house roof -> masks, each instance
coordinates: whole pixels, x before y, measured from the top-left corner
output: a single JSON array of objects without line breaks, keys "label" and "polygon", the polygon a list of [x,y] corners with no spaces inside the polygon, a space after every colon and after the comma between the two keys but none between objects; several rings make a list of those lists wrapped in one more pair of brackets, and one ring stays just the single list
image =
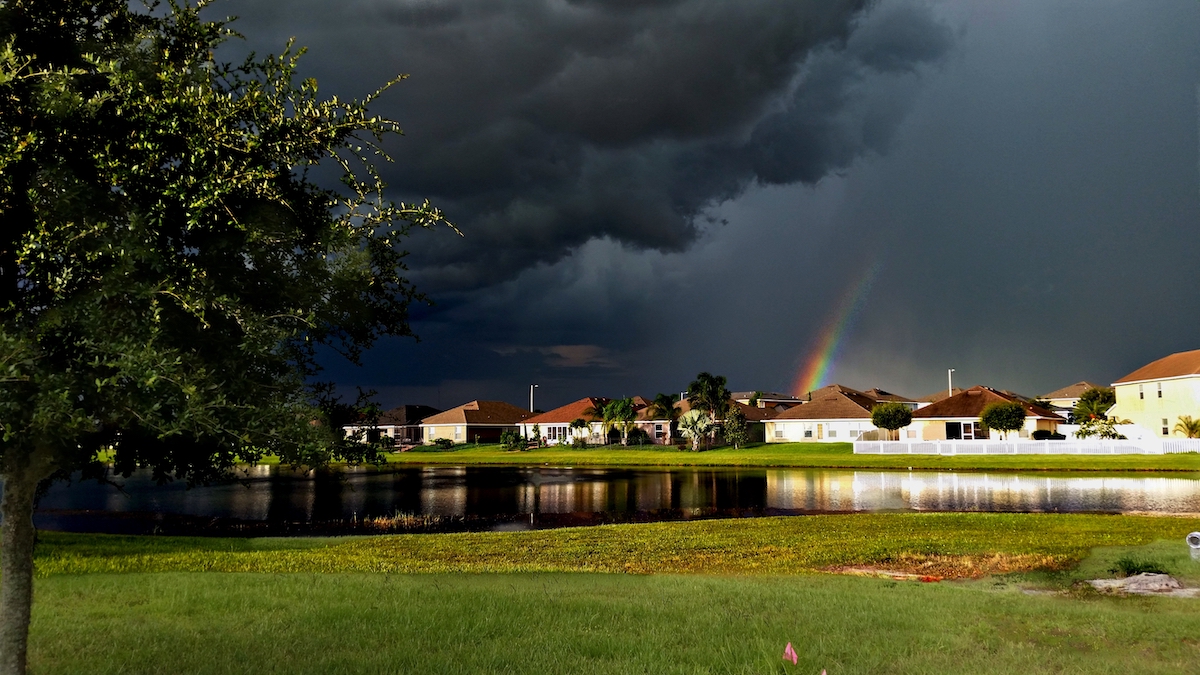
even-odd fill
[{"label": "house roof", "polygon": [[583,419],[589,422],[602,421],[602,416],[594,413],[602,410],[605,405],[609,403],[610,399],[602,397],[586,397],[543,413],[537,414],[522,421],[526,424],[568,424],[576,419]]},{"label": "house roof", "polygon": [[808,401],[814,401],[828,393],[833,392],[838,392],[846,394],[851,394],[864,395],[862,391],[841,385],[836,383],[827,385],[818,389],[808,392],[802,397]]},{"label": "house roof", "polygon": [[1142,381],[1164,379],[1176,377],[1200,374],[1200,350],[1194,350],[1169,355],[1144,366],[1117,380],[1114,384],[1119,384]]},{"label": "house roof", "polygon": [[759,399],[777,401],[786,401],[799,400],[795,396],[774,392],[744,391],[731,393],[731,398],[735,400],[748,400],[754,398],[757,393]]},{"label": "house roof", "polygon": [[[753,422],[761,421],[777,417],[777,411],[773,408],[760,408],[741,403],[731,398],[729,401],[729,406],[736,406],[744,415],[748,421]],[[674,405],[681,415],[693,409],[687,399],[683,399]],[[651,421],[648,417],[644,419],[639,416],[639,420],[644,421]]]},{"label": "house roof", "polygon": [[813,392],[813,399],[809,403],[791,408],[778,414],[774,420],[840,419],[870,419],[872,409],[877,401],[860,392],[848,392],[835,389],[827,388]]},{"label": "house roof", "polygon": [[1016,402],[1024,407],[1028,416],[1059,421],[1066,421],[1062,417],[1049,410],[1033,404],[1017,395],[987,387],[978,385],[964,391],[931,404],[912,413],[914,419],[943,418],[964,418],[977,419],[988,404],[1000,402]]},{"label": "house roof", "polygon": [[1103,386],[1085,381],[1081,381],[1076,383],[1043,395],[1038,398],[1046,400],[1051,399],[1080,398],[1085,391],[1096,388],[1104,388]]},{"label": "house roof", "polygon": [[884,402],[915,402],[914,399],[882,390],[877,387],[865,391],[861,393],[877,401]]},{"label": "house roof", "polygon": [[923,402],[934,403],[945,399],[952,395],[956,395],[966,390],[956,387],[951,390],[952,393],[948,393],[947,390],[941,390],[918,399],[919,402]]},{"label": "house roof", "polygon": [[425,418],[440,413],[439,409],[423,405],[403,405],[383,412],[380,416],[378,424],[400,426],[417,424]]},{"label": "house roof", "polygon": [[422,420],[421,425],[442,425],[455,424],[478,425],[514,425],[533,415],[529,411],[502,401],[483,401],[475,400]]}]

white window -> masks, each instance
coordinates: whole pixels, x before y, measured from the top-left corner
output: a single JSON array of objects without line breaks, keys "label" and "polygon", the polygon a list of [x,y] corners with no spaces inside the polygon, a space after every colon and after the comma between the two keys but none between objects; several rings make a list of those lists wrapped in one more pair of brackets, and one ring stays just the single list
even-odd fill
[{"label": "white window", "polygon": [[463,427],[457,426],[455,427],[454,436],[455,440],[461,440],[463,436],[464,430],[463,432]]},{"label": "white window", "polygon": [[1162,384],[1158,382],[1157,387],[1157,398],[1161,399],[1162,398],[1163,398],[1162,388]]},{"label": "white window", "polygon": [[1167,418],[1162,418],[1161,423],[1162,427],[1161,429],[1163,437],[1169,435],[1169,431],[1168,420]]},{"label": "white window", "polygon": [[916,437],[916,430],[912,429],[908,429],[906,432],[906,437],[910,439],[915,439]]},{"label": "white window", "polygon": [[775,427],[774,435],[776,439],[781,439],[785,437],[784,429],[779,426]]},{"label": "white window", "polygon": [[1139,399],[1144,399],[1144,385],[1139,385]]},{"label": "white window", "polygon": [[664,436],[663,426],[661,423],[657,423],[654,425],[655,439],[662,439]]},{"label": "white window", "polygon": [[831,438],[836,438],[837,436],[837,430],[832,428],[830,428],[828,436]]}]

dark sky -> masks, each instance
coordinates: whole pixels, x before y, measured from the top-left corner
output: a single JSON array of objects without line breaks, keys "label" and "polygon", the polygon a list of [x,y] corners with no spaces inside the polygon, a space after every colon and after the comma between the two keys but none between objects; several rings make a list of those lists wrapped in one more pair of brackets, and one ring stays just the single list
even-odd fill
[{"label": "dark sky", "polygon": [[524,403],[530,383],[539,383],[538,407],[549,408],[586,395],[618,396],[680,391],[701,369],[728,376],[731,389],[788,391],[847,296],[862,288],[824,381],[920,396],[946,386],[946,368],[956,368],[955,385],[986,384],[1036,395],[1085,379],[1106,383],[1163,354],[1200,347],[1200,8],[1196,0],[1118,1],[911,2],[635,0],[220,0],[208,15],[234,14],[247,41],[228,49],[277,53],[290,36],[310,49],[302,65],[328,95],[362,96],[399,72],[412,75],[379,100],[374,110],[400,121],[407,135],[388,145],[397,161],[384,171],[397,199],[428,198],[446,211],[465,236],[446,230],[416,233],[408,242],[413,277],[437,304],[414,314],[421,341],[385,340],[368,353],[360,369],[330,359],[327,374],[343,385],[376,388],[383,404],[422,403],[447,407],[478,397]]}]

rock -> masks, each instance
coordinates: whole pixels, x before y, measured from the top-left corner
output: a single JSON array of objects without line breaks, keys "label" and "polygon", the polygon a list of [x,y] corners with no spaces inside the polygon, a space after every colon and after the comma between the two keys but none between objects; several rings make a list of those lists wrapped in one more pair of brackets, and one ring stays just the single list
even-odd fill
[{"label": "rock", "polygon": [[1188,597],[1194,597],[1200,589],[1184,589],[1178,581],[1169,575],[1163,574],[1142,573],[1122,579],[1104,579],[1087,581],[1091,586],[1103,592],[1123,593],[1141,595],[1164,595]]}]

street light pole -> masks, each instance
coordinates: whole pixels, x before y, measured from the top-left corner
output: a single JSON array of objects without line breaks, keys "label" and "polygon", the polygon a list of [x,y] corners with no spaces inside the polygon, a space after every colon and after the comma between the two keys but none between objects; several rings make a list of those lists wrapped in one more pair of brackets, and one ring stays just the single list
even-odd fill
[{"label": "street light pole", "polygon": [[540,386],[537,384],[530,384],[529,405],[529,409],[531,413],[535,410],[534,399],[535,394],[534,390]]},{"label": "street light pole", "polygon": [[955,371],[956,370],[952,368],[948,370],[948,397],[953,396],[953,385],[952,376]]}]

